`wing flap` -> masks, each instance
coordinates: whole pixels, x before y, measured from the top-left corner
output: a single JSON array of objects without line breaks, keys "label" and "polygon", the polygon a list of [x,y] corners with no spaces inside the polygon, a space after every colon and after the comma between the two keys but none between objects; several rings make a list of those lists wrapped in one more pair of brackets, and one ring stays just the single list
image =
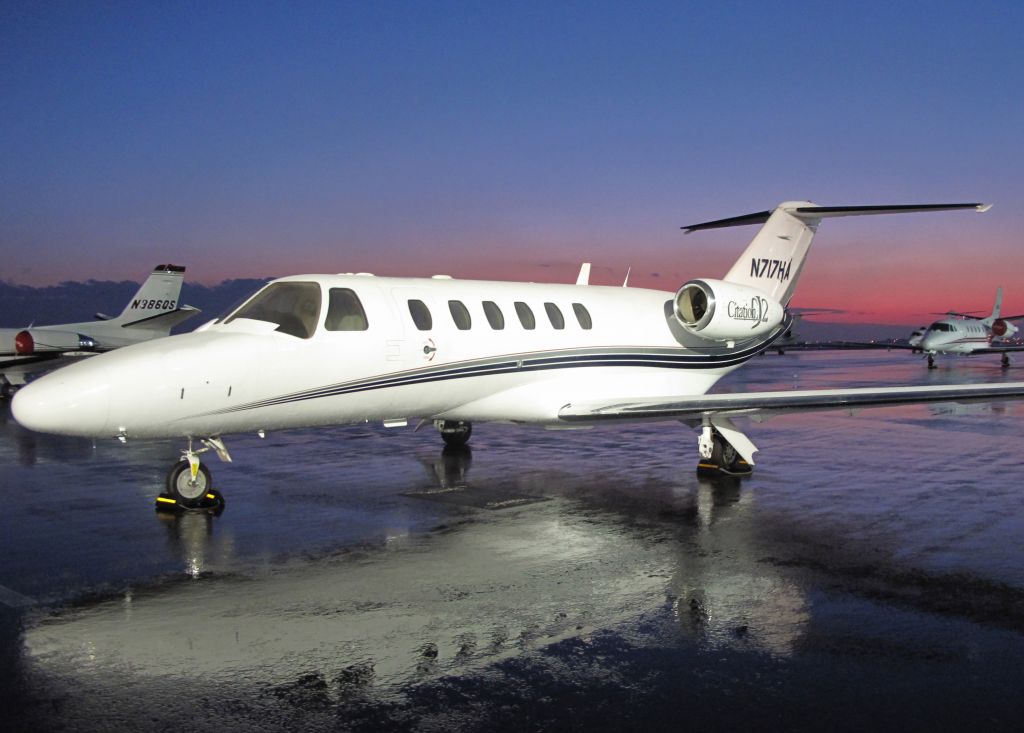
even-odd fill
[{"label": "wing flap", "polygon": [[568,422],[595,422],[620,420],[698,419],[713,415],[757,417],[784,413],[852,409],[944,402],[974,402],[1024,399],[1024,381],[1003,383],[855,388],[840,389],[716,394],[664,398],[641,401],[634,400],[570,403],[561,408],[558,417]]}]

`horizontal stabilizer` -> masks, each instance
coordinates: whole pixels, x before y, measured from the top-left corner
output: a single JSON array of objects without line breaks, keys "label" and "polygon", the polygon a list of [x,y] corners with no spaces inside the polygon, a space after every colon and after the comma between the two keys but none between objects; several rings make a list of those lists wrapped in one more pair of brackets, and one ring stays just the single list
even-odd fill
[{"label": "horizontal stabilizer", "polygon": [[122,328],[140,329],[156,331],[167,331],[191,317],[200,313],[200,309],[187,305],[183,305],[177,309],[131,322],[121,324]]},{"label": "horizontal stabilizer", "polygon": [[[987,211],[992,205],[979,203],[957,203],[950,204],[879,205],[875,206],[819,206],[811,205],[788,207],[783,207],[786,212],[801,219],[817,219],[830,217],[898,213],[932,212],[969,209],[973,208],[980,213]],[[681,227],[685,233],[709,229],[765,223],[773,211],[763,211],[754,213]]]}]

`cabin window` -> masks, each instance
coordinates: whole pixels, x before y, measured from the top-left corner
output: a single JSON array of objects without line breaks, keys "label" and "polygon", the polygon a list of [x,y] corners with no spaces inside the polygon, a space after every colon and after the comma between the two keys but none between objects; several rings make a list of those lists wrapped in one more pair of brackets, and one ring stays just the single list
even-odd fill
[{"label": "cabin window", "polygon": [[545,309],[552,326],[557,330],[564,329],[565,325],[564,318],[560,309],[553,303],[547,301],[544,305]]},{"label": "cabin window", "polygon": [[239,318],[269,322],[277,325],[276,331],[304,339],[311,337],[316,328],[321,308],[321,289],[319,284],[314,282],[286,281],[272,283],[263,289],[226,319],[225,324]]},{"label": "cabin window", "polygon": [[572,306],[578,322],[582,329],[587,330],[591,330],[593,326],[591,317],[588,311],[584,305],[580,303],[573,303]]},{"label": "cabin window", "polygon": [[524,302],[516,301],[514,305],[517,315],[522,325],[525,330],[534,330],[536,326],[535,317],[531,308]]},{"label": "cabin window", "polygon": [[427,331],[432,329],[432,317],[428,308],[424,302],[417,299],[410,299],[408,302],[408,308],[413,321],[417,329],[423,331]]},{"label": "cabin window", "polygon": [[460,330],[469,330],[471,327],[471,317],[469,312],[465,305],[460,301],[456,300],[450,300],[448,302],[451,315],[456,326]]},{"label": "cabin window", "polygon": [[484,313],[492,329],[496,330],[500,330],[504,329],[505,324],[503,315],[498,305],[492,301],[484,301],[483,304]]},{"label": "cabin window", "polygon": [[329,303],[325,326],[326,331],[364,331],[368,329],[368,322],[362,305],[358,297],[353,290],[345,288],[330,288],[329,293]]}]

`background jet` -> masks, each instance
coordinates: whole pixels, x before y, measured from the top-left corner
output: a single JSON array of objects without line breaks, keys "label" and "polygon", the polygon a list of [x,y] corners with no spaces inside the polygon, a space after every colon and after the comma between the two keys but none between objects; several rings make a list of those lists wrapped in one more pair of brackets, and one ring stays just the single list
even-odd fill
[{"label": "background jet", "polygon": [[929,368],[935,368],[934,355],[941,354],[973,355],[991,353],[1002,354],[1002,367],[1009,367],[1009,352],[1024,351],[1023,345],[1006,343],[1007,339],[1013,338],[1019,330],[1011,321],[1022,319],[1024,315],[1001,315],[1002,297],[1002,287],[998,287],[992,313],[985,318],[971,313],[947,312],[950,317],[931,324],[922,335],[917,347],[926,354]]},{"label": "background jet", "polygon": [[191,306],[178,304],[186,267],[161,263],[157,266],[115,319],[98,313],[94,321],[46,326],[31,326],[24,329],[0,328],[0,390],[5,397],[24,383],[27,375],[56,368],[71,359],[169,335],[171,328],[201,311]]}]

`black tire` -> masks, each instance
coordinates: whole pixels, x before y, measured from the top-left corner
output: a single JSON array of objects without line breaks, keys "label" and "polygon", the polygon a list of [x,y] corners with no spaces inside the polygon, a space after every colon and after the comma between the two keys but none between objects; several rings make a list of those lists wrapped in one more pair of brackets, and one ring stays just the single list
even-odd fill
[{"label": "black tire", "polygon": [[180,505],[187,508],[202,506],[206,500],[206,495],[210,490],[212,485],[211,474],[208,468],[203,464],[199,465],[197,474],[194,483],[191,479],[190,464],[184,460],[178,462],[167,475],[167,492]]},{"label": "black tire", "polygon": [[730,443],[716,433],[714,437],[714,445],[712,461],[717,464],[719,471],[730,475],[739,476],[749,475],[752,471],[750,465],[744,460]]},{"label": "black tire", "polygon": [[441,436],[447,447],[452,448],[461,448],[466,446],[472,434],[472,425],[467,422],[457,421],[459,422],[445,422],[441,428]]}]

